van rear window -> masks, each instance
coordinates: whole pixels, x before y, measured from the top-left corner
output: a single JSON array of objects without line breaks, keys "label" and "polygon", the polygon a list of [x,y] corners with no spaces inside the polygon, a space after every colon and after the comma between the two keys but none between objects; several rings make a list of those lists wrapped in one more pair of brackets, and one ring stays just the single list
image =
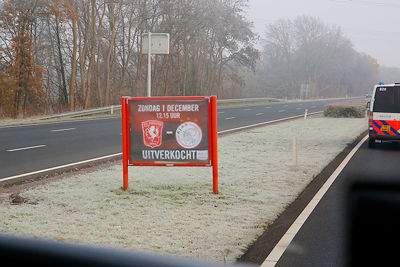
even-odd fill
[{"label": "van rear window", "polygon": [[396,113],[400,112],[400,87],[398,86],[390,87],[378,87],[376,90],[375,95],[374,108],[373,106],[374,112],[381,112]]}]

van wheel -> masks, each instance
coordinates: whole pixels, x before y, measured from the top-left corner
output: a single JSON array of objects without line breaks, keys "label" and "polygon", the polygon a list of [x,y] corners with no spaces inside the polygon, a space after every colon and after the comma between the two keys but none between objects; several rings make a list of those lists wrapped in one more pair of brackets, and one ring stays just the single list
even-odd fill
[{"label": "van wheel", "polygon": [[373,138],[369,138],[368,143],[368,147],[371,148],[375,148],[375,139]]}]

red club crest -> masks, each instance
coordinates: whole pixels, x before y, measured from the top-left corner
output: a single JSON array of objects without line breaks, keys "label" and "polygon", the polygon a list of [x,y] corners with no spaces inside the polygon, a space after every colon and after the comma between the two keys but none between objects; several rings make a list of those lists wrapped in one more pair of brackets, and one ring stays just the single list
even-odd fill
[{"label": "red club crest", "polygon": [[154,120],[150,120],[142,122],[143,140],[145,146],[153,148],[160,146],[162,143],[162,136],[163,122]]}]

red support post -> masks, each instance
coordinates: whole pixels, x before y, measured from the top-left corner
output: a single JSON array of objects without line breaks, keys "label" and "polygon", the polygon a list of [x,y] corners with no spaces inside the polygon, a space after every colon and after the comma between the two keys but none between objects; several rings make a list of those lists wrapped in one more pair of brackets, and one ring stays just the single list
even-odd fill
[{"label": "red support post", "polygon": [[211,130],[212,139],[211,137],[212,143],[212,155],[213,177],[213,190],[214,194],[218,194],[218,153],[217,140],[218,136],[217,121],[217,97],[215,96],[211,96],[211,122],[212,132]]},{"label": "red support post", "polygon": [[129,151],[127,150],[128,146],[127,123],[128,116],[127,115],[127,98],[122,97],[121,102],[121,107],[122,127],[122,143],[123,163],[123,190],[127,190],[128,186],[128,155]]}]

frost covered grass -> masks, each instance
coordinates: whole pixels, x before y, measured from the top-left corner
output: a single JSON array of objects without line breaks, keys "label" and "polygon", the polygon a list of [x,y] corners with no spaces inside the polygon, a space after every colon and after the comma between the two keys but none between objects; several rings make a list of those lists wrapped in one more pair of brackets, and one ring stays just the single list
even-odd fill
[{"label": "frost covered grass", "polygon": [[[266,223],[272,223],[309,183],[346,145],[354,140],[367,127],[366,119],[326,118],[319,117],[306,120],[298,120],[281,123],[221,137],[219,141],[219,184],[220,192],[217,196],[212,193],[212,177],[211,168],[130,167],[129,172],[130,185],[127,191],[122,190],[122,168],[120,164],[101,170],[56,181],[25,191],[21,195],[30,200],[20,205],[11,205],[5,202],[0,203],[0,231],[49,239],[55,239],[94,245],[146,251],[212,260],[234,262],[265,229]],[[297,136],[298,156],[298,166],[292,166],[291,140],[293,136]]]}]

